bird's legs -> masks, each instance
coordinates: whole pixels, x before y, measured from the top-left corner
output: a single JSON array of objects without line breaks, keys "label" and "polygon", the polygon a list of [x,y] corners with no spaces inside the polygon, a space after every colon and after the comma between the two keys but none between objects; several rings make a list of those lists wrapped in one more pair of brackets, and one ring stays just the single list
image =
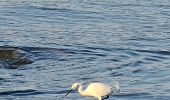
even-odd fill
[{"label": "bird's legs", "polygon": [[110,97],[108,95],[104,97],[103,96],[102,100],[107,99]]},{"label": "bird's legs", "polygon": [[102,97],[98,97],[98,100],[103,100]]},{"label": "bird's legs", "polygon": [[107,95],[108,96],[98,97],[98,100],[102,100],[107,99],[110,97]]}]

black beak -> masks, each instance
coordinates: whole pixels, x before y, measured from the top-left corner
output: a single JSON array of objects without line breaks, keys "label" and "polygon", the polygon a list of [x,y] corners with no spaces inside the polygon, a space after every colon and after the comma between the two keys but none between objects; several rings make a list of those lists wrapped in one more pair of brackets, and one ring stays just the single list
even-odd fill
[{"label": "black beak", "polygon": [[66,96],[73,91],[71,90],[73,89],[71,89],[64,95]]}]

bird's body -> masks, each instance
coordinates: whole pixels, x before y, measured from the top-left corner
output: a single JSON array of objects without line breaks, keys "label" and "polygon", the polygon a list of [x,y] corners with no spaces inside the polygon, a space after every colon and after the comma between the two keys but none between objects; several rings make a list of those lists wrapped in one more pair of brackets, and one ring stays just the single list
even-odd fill
[{"label": "bird's body", "polygon": [[101,83],[95,82],[97,83],[92,83],[88,85],[88,87],[83,91],[86,92],[87,95],[90,96],[94,96],[95,97],[100,96],[101,97],[109,95],[112,93],[112,87],[106,84],[102,83]]},{"label": "bird's body", "polygon": [[71,90],[76,89],[78,89],[78,92],[83,96],[90,96],[98,98],[98,100],[102,100],[104,98],[102,97],[107,97],[114,92],[119,91],[119,89],[120,89],[118,84],[114,85],[116,86],[111,86],[104,83],[94,82],[96,83],[92,83],[88,85],[86,89],[83,89],[83,85],[79,83],[74,83],[72,86],[70,92],[65,95],[68,95],[71,91]]}]

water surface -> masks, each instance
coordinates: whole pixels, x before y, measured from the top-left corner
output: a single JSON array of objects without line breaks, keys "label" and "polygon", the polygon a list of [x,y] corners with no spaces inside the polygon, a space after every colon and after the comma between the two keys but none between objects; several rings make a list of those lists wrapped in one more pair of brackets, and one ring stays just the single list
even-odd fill
[{"label": "water surface", "polygon": [[[0,72],[0,99],[3,100],[56,100],[60,100],[66,92],[73,82],[83,82],[86,87],[88,83],[98,81],[112,84],[113,79],[119,81],[121,89],[120,94],[114,94],[107,100],[169,100],[170,98],[170,48],[170,0],[103,0],[23,0],[0,0]],[[94,100],[94,98],[82,97],[75,91],[64,100]]]}]

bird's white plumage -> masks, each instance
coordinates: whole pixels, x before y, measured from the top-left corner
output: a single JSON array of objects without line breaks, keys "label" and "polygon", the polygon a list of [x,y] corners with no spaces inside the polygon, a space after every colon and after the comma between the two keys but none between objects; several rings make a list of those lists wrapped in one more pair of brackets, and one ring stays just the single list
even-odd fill
[{"label": "bird's white plumage", "polygon": [[72,86],[70,91],[65,95],[67,96],[71,91],[71,90],[76,89],[78,89],[79,93],[83,96],[92,96],[98,98],[98,100],[102,100],[102,97],[107,96],[108,96],[114,92],[118,92],[120,89],[118,84],[116,84],[112,86],[109,85],[104,83],[97,82],[89,84],[85,90],[83,89],[83,85],[79,83],[74,83]]},{"label": "bird's white plumage", "polygon": [[85,92],[89,93],[89,95],[97,97],[95,96],[106,96],[112,93],[112,87],[106,84],[102,83],[95,82],[97,83],[93,83],[89,84],[89,85],[85,91]]}]

